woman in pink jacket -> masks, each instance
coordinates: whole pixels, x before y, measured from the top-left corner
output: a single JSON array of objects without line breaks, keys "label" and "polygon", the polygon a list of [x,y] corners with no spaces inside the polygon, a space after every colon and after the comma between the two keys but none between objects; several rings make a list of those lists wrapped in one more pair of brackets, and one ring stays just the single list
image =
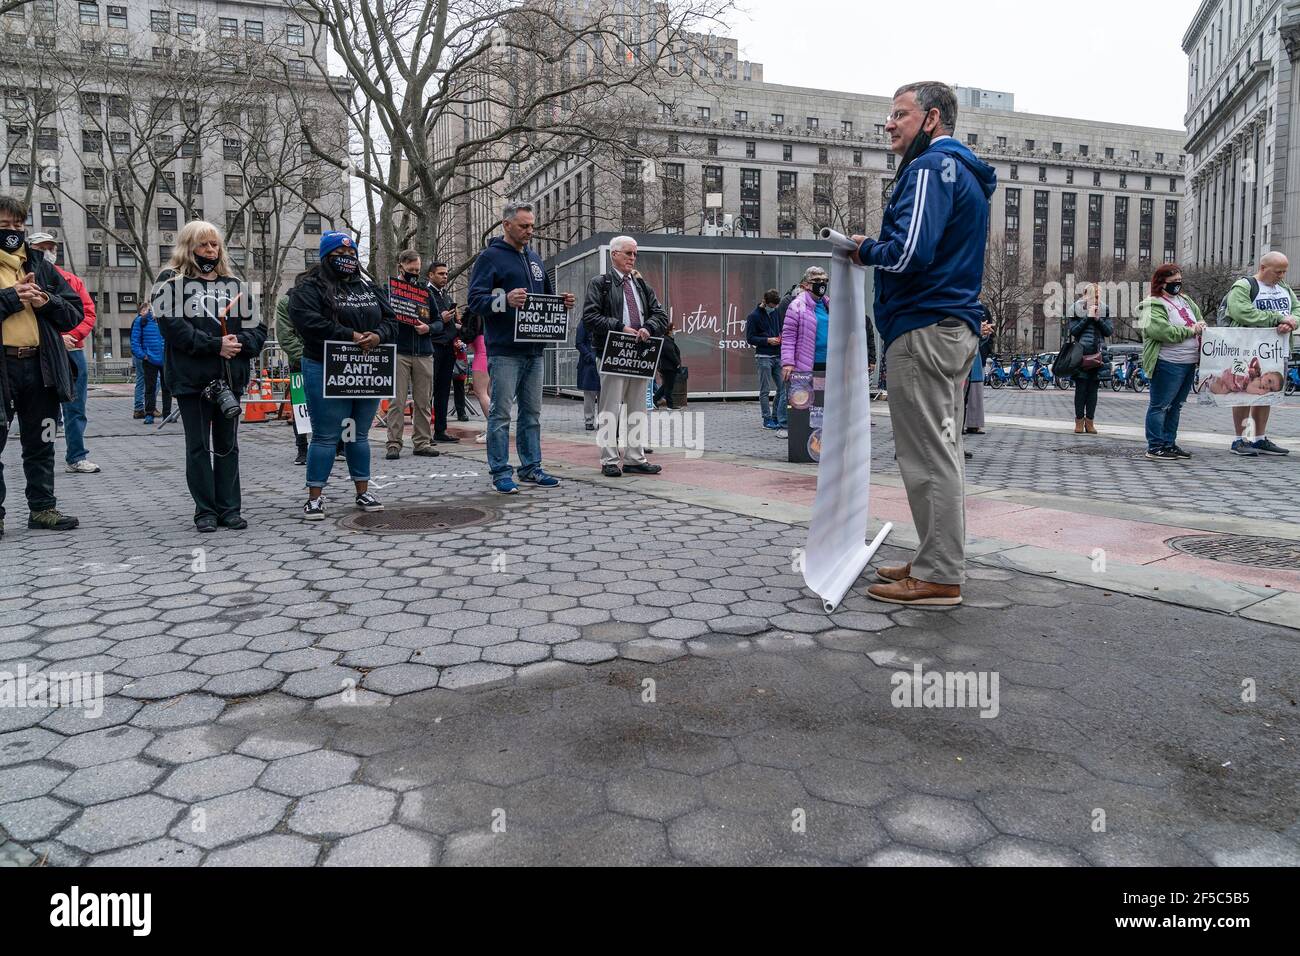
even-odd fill
[{"label": "woman in pink jacket", "polygon": [[783,378],[788,382],[793,372],[810,372],[825,366],[828,331],[829,306],[827,273],[822,268],[814,266],[806,270],[801,285],[802,291],[791,300],[785,313],[781,338],[781,355]]}]

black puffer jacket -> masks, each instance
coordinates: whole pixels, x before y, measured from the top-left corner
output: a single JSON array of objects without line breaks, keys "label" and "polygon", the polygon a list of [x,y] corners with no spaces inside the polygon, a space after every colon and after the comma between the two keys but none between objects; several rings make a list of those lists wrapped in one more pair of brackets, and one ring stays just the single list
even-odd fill
[{"label": "black puffer jacket", "polygon": [[1071,322],[1069,332],[1071,337],[1078,340],[1085,355],[1101,352],[1105,340],[1113,335],[1113,327],[1108,310],[1104,304],[1100,306],[1098,318],[1094,319],[1089,314],[1089,308],[1083,301],[1075,302],[1070,312]]},{"label": "black puffer jacket", "polygon": [[[46,305],[34,309],[40,340],[40,363],[43,381],[47,387],[55,389],[60,402],[72,401],[73,393],[73,375],[71,361],[62,339],[63,334],[72,332],[84,319],[81,298],[42,253],[35,252],[28,247],[26,253],[27,267],[33,274],[38,285],[50,298]],[[22,310],[23,306],[13,288],[0,290],[0,320]],[[8,427],[7,409],[9,394],[6,364],[0,360],[0,398],[0,427]]]},{"label": "black puffer jacket", "polygon": [[221,325],[207,311],[196,316],[185,315],[185,310],[173,308],[177,274],[169,269],[160,273],[151,297],[154,313],[165,343],[165,380],[172,395],[192,395],[200,393],[214,379],[225,378],[238,395],[246,388],[250,377],[250,362],[261,353],[268,332],[256,299],[246,285],[233,278],[185,278],[182,287],[187,299],[197,287],[225,296],[221,302],[242,292],[245,296],[227,318],[226,332],[236,336],[242,346],[239,355],[223,361],[220,354],[222,334]]},{"label": "black puffer jacket", "polygon": [[323,346],[326,341],[353,342],[353,332],[376,332],[383,344],[395,344],[398,324],[388,301],[387,292],[362,278],[335,284],[332,296],[329,283],[317,268],[302,277],[290,293],[289,316],[303,339],[303,357],[318,362],[323,361]]}]

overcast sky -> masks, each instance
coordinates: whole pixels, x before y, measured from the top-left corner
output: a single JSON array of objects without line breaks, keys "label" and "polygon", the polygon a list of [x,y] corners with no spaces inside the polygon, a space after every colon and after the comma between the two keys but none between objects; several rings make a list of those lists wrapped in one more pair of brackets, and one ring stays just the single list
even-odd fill
[{"label": "overcast sky", "polygon": [[1200,0],[1087,0],[1063,3],[1058,0],[802,0],[738,0],[748,13],[733,19],[733,34],[740,42],[742,58],[763,63],[766,82],[888,96],[905,81],[928,79],[1014,93],[1016,110],[1173,129],[1184,128],[1188,62],[1179,45]]}]

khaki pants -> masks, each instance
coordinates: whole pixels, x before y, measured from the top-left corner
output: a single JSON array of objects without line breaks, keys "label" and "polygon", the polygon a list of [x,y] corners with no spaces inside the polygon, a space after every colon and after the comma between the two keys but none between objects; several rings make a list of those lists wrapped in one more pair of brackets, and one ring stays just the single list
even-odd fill
[{"label": "khaki pants", "polygon": [[398,354],[396,368],[396,396],[387,413],[388,438],[387,445],[388,450],[401,449],[403,442],[403,414],[409,387],[413,400],[413,444],[415,449],[433,448],[431,425],[433,378],[433,357],[405,355]]},{"label": "khaki pants", "polygon": [[945,585],[962,585],[965,575],[964,460],[962,434],[964,423],[964,382],[978,348],[978,340],[968,324],[949,318],[958,325],[934,325],[908,332],[893,342],[887,353],[888,399],[898,463],[919,541],[911,576],[926,582]]},{"label": "khaki pants", "polygon": [[[630,463],[649,464],[643,446],[629,442],[629,437],[636,438],[645,427],[632,428],[638,420],[634,413],[643,419],[646,413],[646,380],[613,374],[601,374],[601,389],[598,400],[597,435],[602,465],[619,465],[624,458]],[[627,433],[620,432],[620,407],[627,405]]]}]

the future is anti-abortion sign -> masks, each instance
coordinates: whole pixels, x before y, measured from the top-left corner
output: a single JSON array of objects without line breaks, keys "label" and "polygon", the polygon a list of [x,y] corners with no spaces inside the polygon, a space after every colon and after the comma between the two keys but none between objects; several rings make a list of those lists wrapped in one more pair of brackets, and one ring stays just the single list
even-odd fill
[{"label": "the future is anti-abortion sign", "polygon": [[1278,332],[1276,328],[1233,328],[1208,328],[1202,336],[1200,361],[1197,375],[1198,403],[1202,405],[1234,406],[1276,404],[1281,400],[1286,377],[1286,365],[1290,350],[1290,335]]}]

